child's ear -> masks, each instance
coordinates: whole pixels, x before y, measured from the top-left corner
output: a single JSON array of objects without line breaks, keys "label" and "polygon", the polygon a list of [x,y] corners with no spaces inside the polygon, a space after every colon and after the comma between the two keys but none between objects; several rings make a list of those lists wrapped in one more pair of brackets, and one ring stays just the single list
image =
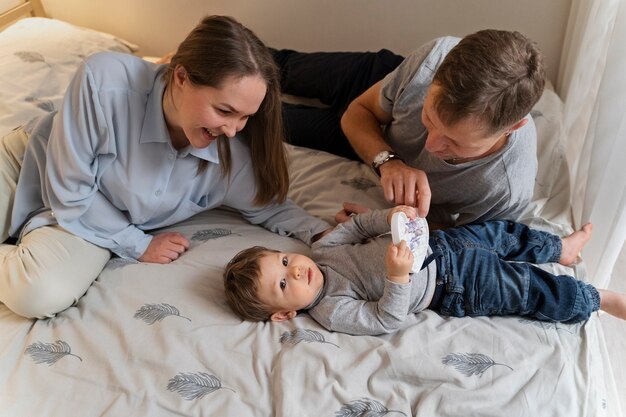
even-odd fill
[{"label": "child's ear", "polygon": [[293,318],[297,315],[297,311],[278,311],[280,312],[273,313],[270,317],[271,321],[282,321],[289,320]]}]

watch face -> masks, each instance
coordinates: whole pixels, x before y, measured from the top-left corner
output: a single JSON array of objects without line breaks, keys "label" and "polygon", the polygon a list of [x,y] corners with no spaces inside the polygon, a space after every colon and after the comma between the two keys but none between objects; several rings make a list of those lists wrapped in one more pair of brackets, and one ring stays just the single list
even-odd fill
[{"label": "watch face", "polygon": [[386,160],[389,156],[389,152],[387,151],[382,151],[376,155],[373,161],[374,164],[380,164]]}]

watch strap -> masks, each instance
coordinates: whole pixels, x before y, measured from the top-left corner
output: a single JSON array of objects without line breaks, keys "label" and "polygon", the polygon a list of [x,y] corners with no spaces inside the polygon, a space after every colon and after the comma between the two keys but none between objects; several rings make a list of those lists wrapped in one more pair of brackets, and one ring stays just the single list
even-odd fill
[{"label": "watch strap", "polygon": [[379,162],[375,162],[377,161],[372,162],[372,167],[377,175],[380,176],[380,167],[384,164],[392,160],[396,159],[401,161],[404,162],[404,160],[397,154],[393,152],[389,152],[386,158]]}]

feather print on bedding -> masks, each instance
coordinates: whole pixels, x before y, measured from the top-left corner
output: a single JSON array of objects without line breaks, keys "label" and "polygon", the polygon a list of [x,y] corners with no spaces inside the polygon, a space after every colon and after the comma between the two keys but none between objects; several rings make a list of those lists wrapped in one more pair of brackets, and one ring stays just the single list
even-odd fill
[{"label": "feather print on bedding", "polygon": [[192,241],[199,241],[204,242],[213,239],[224,237],[233,234],[231,230],[222,228],[214,228],[212,229],[208,229],[196,231],[191,238]]},{"label": "feather print on bedding", "polygon": [[393,410],[389,410],[379,402],[375,400],[367,398],[361,398],[360,400],[356,400],[342,406],[340,410],[335,413],[335,417],[380,417],[394,413],[406,416],[404,412]]},{"label": "feather print on bedding", "polygon": [[147,304],[143,305],[140,309],[136,311],[134,318],[143,320],[147,324],[151,325],[158,321],[160,321],[167,317],[172,316],[177,316],[186,319],[191,322],[191,319],[187,317],[181,315],[179,310],[175,307],[169,304],[163,303],[158,304]]},{"label": "feather print on bedding", "polygon": [[49,67],[52,67],[46,61],[44,57],[40,53],[31,51],[18,51],[13,54],[22,60],[22,61],[30,63],[35,63],[39,62],[43,63]]},{"label": "feather print on bedding", "polygon": [[195,400],[220,389],[226,389],[235,392],[232,388],[222,387],[220,379],[205,372],[199,372],[195,373],[180,373],[169,380],[167,387],[168,391],[176,392],[182,397],[187,400]]},{"label": "feather print on bedding", "polygon": [[62,340],[58,340],[53,343],[36,342],[27,347],[24,353],[30,355],[34,362],[38,364],[45,363],[50,366],[54,364],[62,358],[69,355],[78,358],[82,363],[82,358],[72,353],[69,344]]},{"label": "feather print on bedding", "polygon": [[478,353],[452,353],[442,357],[442,363],[447,366],[452,366],[459,372],[468,377],[475,375],[481,376],[488,369],[496,365],[503,366],[512,370],[514,369],[505,364],[497,363],[492,359],[486,355]]},{"label": "feather print on bedding", "polygon": [[35,106],[44,111],[49,112],[53,112],[55,109],[54,103],[50,100],[43,100],[36,97],[27,97],[26,96],[25,101],[29,103],[33,103]]},{"label": "feather print on bedding", "polygon": [[377,184],[371,180],[367,178],[359,177],[361,178],[354,178],[347,180],[341,180],[341,184],[349,186],[359,191],[367,191],[371,188],[377,187]]},{"label": "feather print on bedding", "polygon": [[303,329],[296,329],[290,332],[286,332],[282,333],[279,340],[281,344],[290,343],[288,344],[296,345],[301,342],[310,343],[316,342],[317,343],[324,343],[332,345],[339,348],[339,346],[331,342],[327,342],[322,334],[318,332],[313,330]]}]

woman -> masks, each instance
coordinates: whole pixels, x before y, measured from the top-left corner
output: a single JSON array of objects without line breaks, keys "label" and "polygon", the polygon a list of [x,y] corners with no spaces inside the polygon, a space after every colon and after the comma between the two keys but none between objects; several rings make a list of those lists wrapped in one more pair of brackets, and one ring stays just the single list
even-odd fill
[{"label": "woman", "polygon": [[0,207],[1,241],[10,236],[17,241],[0,245],[0,300],[15,313],[27,317],[50,317],[75,303],[91,285],[110,257],[110,252],[144,262],[167,263],[176,259],[189,248],[189,241],[179,233],[151,234],[144,232],[171,225],[206,209],[224,205],[239,210],[247,220],[281,234],[290,234],[306,242],[329,227],[286,199],[288,177],[283,144],[278,72],[265,45],[249,30],[230,17],[206,17],[181,44],[169,65],[154,65],[131,55],[105,52],[87,58],[71,82],[60,110],[11,133],[0,141],[0,187],[9,190],[9,202]]}]

